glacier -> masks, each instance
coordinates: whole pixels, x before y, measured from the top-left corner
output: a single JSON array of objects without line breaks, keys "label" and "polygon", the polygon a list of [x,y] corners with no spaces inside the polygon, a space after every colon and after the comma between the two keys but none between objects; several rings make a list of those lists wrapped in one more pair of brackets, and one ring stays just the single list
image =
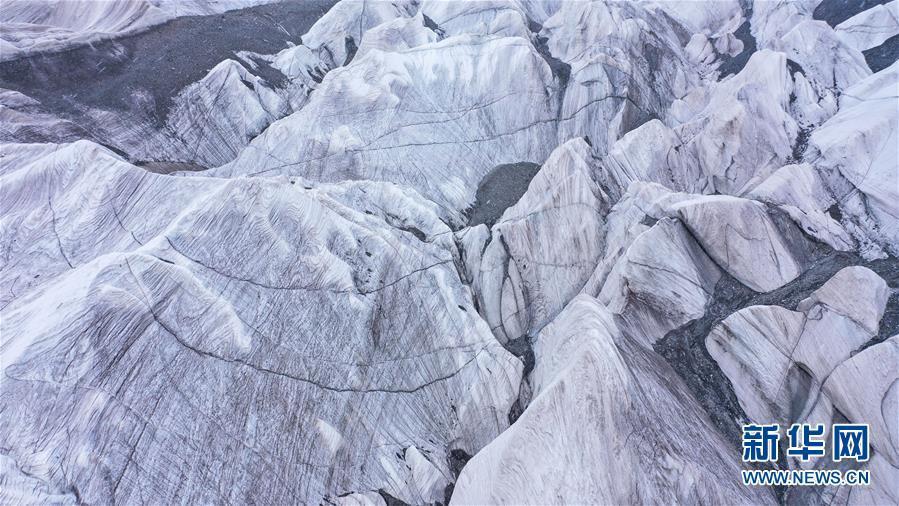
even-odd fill
[{"label": "glacier", "polygon": [[[899,504],[899,7],[896,0],[314,0],[128,0],[117,2],[11,0],[0,15],[0,504],[542,504]],[[745,423],[845,423],[871,426],[870,487],[746,487],[741,484],[740,431]],[[827,458],[806,462],[783,455],[770,469],[847,469]]]}]

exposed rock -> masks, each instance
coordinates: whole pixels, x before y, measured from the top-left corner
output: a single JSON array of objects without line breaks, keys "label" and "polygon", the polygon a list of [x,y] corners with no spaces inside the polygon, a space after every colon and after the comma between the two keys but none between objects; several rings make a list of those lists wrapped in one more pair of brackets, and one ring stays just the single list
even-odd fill
[{"label": "exposed rock", "polygon": [[475,226],[482,224],[492,227],[508,208],[518,202],[527,190],[530,183],[541,167],[531,162],[520,162],[513,164],[502,164],[494,168],[483,178],[479,184],[474,205],[468,211],[469,219],[468,226]]},{"label": "exposed rock", "polygon": [[894,35],[886,40],[883,44],[863,51],[866,62],[873,72],[878,72],[888,67],[894,63],[899,59],[899,35]]},{"label": "exposed rock", "polygon": [[[175,160],[181,159],[209,166],[215,166],[233,159],[246,144],[275,120],[284,116],[291,110],[287,97],[277,92],[270,83],[250,72],[235,60],[225,60],[214,68],[200,81],[184,90],[169,113],[166,129],[139,149],[135,149],[131,154],[142,160],[164,159]],[[174,140],[183,146],[173,149],[171,144]]]},{"label": "exposed rock", "polygon": [[[107,32],[103,37],[119,37],[72,48],[59,53],[40,54],[0,63],[0,84],[19,91],[41,102],[44,112],[75,122],[86,132],[78,138],[88,138],[110,146],[137,162],[170,162],[198,164],[204,168],[226,162],[269,122],[290,112],[304,102],[313,85],[329,68],[321,59],[329,50],[324,46],[315,54],[303,45],[269,55],[293,44],[334,0],[310,0],[306,2],[277,3],[229,11],[217,16],[183,16],[123,37]],[[190,9],[190,5],[205,6],[205,2],[163,2],[162,10],[176,14],[201,14]],[[85,18],[104,10],[83,1],[65,2],[69,8],[56,10],[64,16],[71,6],[81,5],[79,14]],[[44,17],[52,2],[15,2],[19,5],[31,5],[28,12]],[[14,140],[22,142],[67,142],[75,139],[23,135]],[[231,0],[206,7],[211,11],[242,5]],[[142,2],[121,2],[122,12]],[[258,102],[266,103],[267,114],[260,114]],[[278,96],[279,105],[272,108],[273,94]]]},{"label": "exposed rock", "polygon": [[24,142],[69,142],[77,140],[86,136],[86,132],[75,124],[46,111],[37,100],[15,91],[0,89],[0,141],[13,143]]},{"label": "exposed rock", "polygon": [[274,0],[190,0],[174,2],[146,0],[130,0],[119,2],[98,2],[81,0],[55,1],[39,3],[27,0],[9,0],[4,6],[0,24],[3,28],[3,36],[0,40],[3,49],[0,61],[18,58],[39,52],[56,51],[75,45],[90,43],[109,38],[120,37],[181,16],[212,14],[269,2]]}]

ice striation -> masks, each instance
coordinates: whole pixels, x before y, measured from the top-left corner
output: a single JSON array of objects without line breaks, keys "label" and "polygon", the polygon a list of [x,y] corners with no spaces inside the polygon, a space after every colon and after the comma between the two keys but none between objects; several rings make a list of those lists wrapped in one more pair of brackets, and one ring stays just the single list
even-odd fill
[{"label": "ice striation", "polygon": [[[268,489],[267,502],[317,501],[341,491],[382,489],[407,502],[433,502],[434,483],[446,483],[450,472],[441,454],[450,447],[472,454],[507,426],[506,408],[517,394],[522,364],[502,347],[473,308],[470,294],[458,278],[450,232],[427,204],[410,191],[378,184],[309,190],[289,179],[248,179],[176,178],[149,173],[121,161],[103,148],[77,144],[67,147],[44,145],[45,156],[32,152],[32,166],[4,173],[5,209],[4,240],[19,263],[7,267],[22,274],[5,287],[4,328],[21,328],[24,333],[4,331],[3,401],[29,407],[4,412],[4,444],[19,441],[24,445],[7,454],[19,473],[53,482],[54,469],[67,469],[77,488],[56,490],[83,501],[144,501],[149,493],[160,500],[245,501],[247,491]],[[171,486],[184,480],[243,482],[241,487],[195,487],[190,493]],[[44,439],[66,441],[57,453],[42,450]],[[90,233],[108,223],[105,241],[89,240]],[[105,436],[66,440],[72,430]],[[164,465],[150,479],[141,462]],[[333,461],[359,462],[334,475]],[[204,240],[211,235],[230,238],[217,246]],[[375,473],[357,473],[357,465],[374,466]],[[412,469],[407,469],[410,447],[417,451]],[[42,176],[47,186],[34,185],[30,178]],[[391,201],[391,215],[378,212]],[[77,163],[88,152],[90,164]],[[47,406],[37,400],[57,398]]]},{"label": "ice striation", "polygon": [[[479,504],[776,503],[893,504],[899,472],[899,160],[897,125],[896,2],[778,1],[636,2],[555,0],[267,2],[11,2],[3,10],[0,76],[0,502],[14,504],[146,503]],[[739,425],[745,423],[868,423],[871,430],[871,487],[746,488],[740,484]],[[827,457],[809,463],[783,457],[775,467],[832,469]]]}]

